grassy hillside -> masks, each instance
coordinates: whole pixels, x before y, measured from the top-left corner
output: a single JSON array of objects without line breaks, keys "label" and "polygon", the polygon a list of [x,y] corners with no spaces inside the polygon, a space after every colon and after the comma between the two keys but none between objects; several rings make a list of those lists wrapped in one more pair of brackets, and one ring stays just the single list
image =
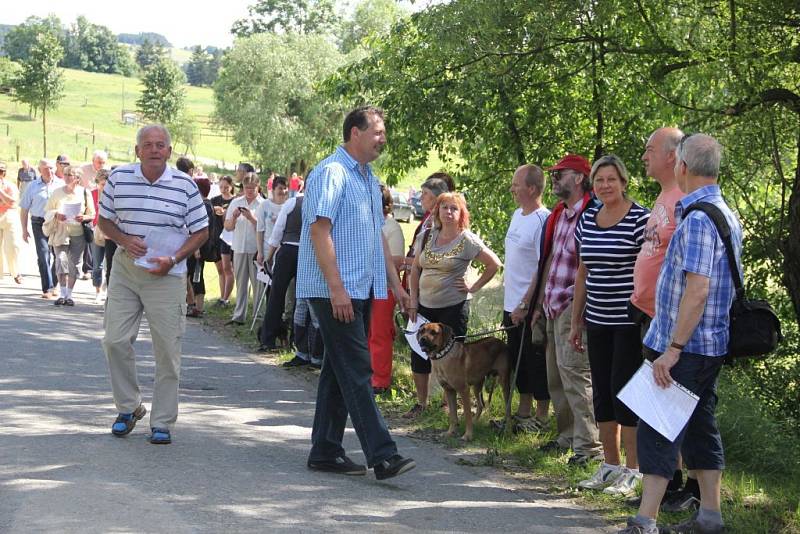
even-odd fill
[{"label": "grassy hillside", "polygon": [[[136,126],[122,124],[122,110],[134,110],[142,88],[140,80],[116,75],[99,74],[65,69],[65,96],[57,109],[48,113],[48,144],[47,156],[52,157],[65,152],[75,161],[83,161],[85,153],[90,157],[93,150],[100,149],[107,150],[115,163],[133,161]],[[41,118],[29,119],[28,108],[12,101],[8,95],[0,95],[0,159],[10,163],[17,161],[17,145],[20,158],[37,159],[43,156]],[[186,103],[188,111],[196,118],[201,127],[201,137],[196,149],[197,158],[224,162],[229,165],[242,159],[241,153],[231,141],[212,131],[206,124],[213,111],[213,93],[211,89],[186,86]]]}]

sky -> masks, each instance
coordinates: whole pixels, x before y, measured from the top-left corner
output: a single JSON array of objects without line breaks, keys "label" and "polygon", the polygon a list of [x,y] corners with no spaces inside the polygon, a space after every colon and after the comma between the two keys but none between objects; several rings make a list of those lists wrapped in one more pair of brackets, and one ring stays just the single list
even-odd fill
[{"label": "sky", "polygon": [[[248,16],[248,6],[255,4],[257,0],[21,0],[4,0],[0,12],[0,24],[16,25],[23,22],[30,16],[45,17],[54,13],[66,27],[72,24],[79,15],[83,15],[92,23],[108,27],[114,34],[151,32],[163,35],[174,47],[183,48],[199,45],[225,48],[233,44],[233,36],[229,33],[234,21]],[[429,5],[439,3],[447,0],[403,0],[399,3],[411,11],[423,9]],[[336,0],[337,11],[344,14],[351,13],[358,0]]]},{"label": "sky", "polygon": [[129,33],[152,32],[164,35],[173,45],[181,48],[196,45],[224,47],[230,46],[233,41],[230,29],[234,21],[247,16],[247,8],[255,0],[60,0],[33,0],[13,1],[5,0],[0,11],[0,23],[14,25],[23,22],[30,16],[44,17],[54,13],[66,27],[74,22],[79,15],[84,15],[90,22],[108,27],[114,33]]}]

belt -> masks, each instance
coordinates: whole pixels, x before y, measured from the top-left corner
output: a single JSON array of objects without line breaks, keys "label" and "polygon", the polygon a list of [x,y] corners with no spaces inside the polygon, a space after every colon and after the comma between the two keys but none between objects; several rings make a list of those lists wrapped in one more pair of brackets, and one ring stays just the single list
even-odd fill
[{"label": "belt", "polygon": [[31,221],[33,222],[44,223],[45,221],[44,217],[31,216]]}]

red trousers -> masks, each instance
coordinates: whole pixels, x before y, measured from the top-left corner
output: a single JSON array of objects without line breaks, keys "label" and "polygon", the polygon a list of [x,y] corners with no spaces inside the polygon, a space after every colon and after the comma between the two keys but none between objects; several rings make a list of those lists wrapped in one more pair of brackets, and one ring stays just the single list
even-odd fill
[{"label": "red trousers", "polygon": [[395,333],[393,314],[396,301],[394,295],[389,291],[388,299],[373,299],[371,305],[370,327],[368,341],[373,373],[372,378],[372,387],[390,388],[391,381],[393,352],[393,345]]}]

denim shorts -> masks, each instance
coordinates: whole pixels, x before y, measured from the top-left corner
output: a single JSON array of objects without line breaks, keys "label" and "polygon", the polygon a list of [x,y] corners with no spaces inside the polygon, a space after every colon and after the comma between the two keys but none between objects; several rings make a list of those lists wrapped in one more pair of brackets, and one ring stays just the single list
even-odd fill
[{"label": "denim shorts", "polygon": [[[699,355],[683,352],[677,364],[670,371],[673,379],[699,396],[699,401],[685,428],[672,443],[643,421],[639,422],[637,433],[637,447],[640,465],[639,470],[644,474],[656,475],[669,479],[673,477],[680,451],[687,469],[708,470],[723,470],[725,466],[723,446],[715,415],[715,411],[718,398],[716,392],[717,380],[724,358]],[[651,361],[660,356],[654,351],[644,346],[644,357]]]}]

